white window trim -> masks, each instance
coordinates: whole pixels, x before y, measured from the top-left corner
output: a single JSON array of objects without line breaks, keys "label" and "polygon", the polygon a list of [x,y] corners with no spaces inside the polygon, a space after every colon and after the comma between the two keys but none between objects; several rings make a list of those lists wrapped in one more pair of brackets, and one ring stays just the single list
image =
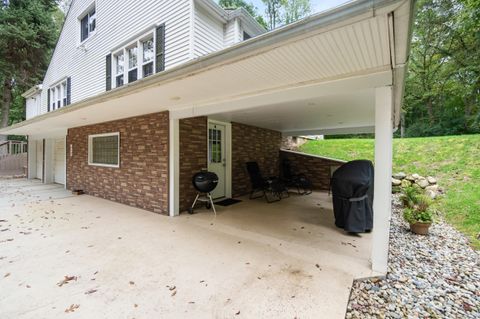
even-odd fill
[{"label": "white window trim", "polygon": [[[107,167],[114,168],[120,168],[120,133],[118,132],[113,132],[111,133],[96,134],[90,135],[88,137],[88,165],[93,166]],[[109,164],[93,163],[92,160],[93,153],[92,152],[92,142],[93,138],[98,137],[105,137],[107,136],[117,136],[118,138],[118,145],[117,160],[118,164],[117,165]]]},{"label": "white window trim", "polygon": [[[153,60],[148,62],[149,63],[153,61],[153,71],[152,75],[155,74],[156,66],[156,25],[154,28],[146,32],[142,33],[142,35],[130,41],[121,47],[111,51],[112,56],[111,63],[112,63],[111,68],[112,72],[111,87],[113,88],[117,88],[116,81],[116,77],[121,74],[117,74],[116,71],[115,56],[122,52],[124,56],[123,81],[123,86],[132,83],[128,81],[128,72],[136,68],[137,70],[137,81],[144,78],[143,73],[143,48],[142,44],[144,40],[152,38],[153,42]],[[130,69],[128,64],[129,62],[128,49],[136,45],[137,47],[137,67]]]},{"label": "white window trim", "polygon": [[[97,18],[98,18],[98,14],[97,10],[96,1],[94,1],[78,16],[77,21],[78,19],[78,25],[77,30],[80,30],[80,31],[79,39],[77,47],[79,47],[83,45],[92,38],[96,35],[98,27]],[[95,9],[96,23],[95,30],[92,32],[89,31],[87,38],[82,41],[81,37],[81,20],[93,10],[91,9]]]}]

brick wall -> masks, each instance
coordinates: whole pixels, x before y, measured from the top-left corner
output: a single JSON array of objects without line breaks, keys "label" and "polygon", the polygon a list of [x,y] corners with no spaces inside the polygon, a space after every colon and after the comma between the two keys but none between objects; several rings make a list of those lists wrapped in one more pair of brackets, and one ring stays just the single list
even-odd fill
[{"label": "brick wall", "polygon": [[341,165],[346,162],[340,160],[328,159],[317,156],[283,150],[279,152],[281,161],[284,159],[289,159],[291,166],[292,174],[305,174],[307,178],[311,180],[315,189],[324,190],[328,190],[330,182],[331,169]]},{"label": "brick wall", "polygon": [[282,140],[281,132],[261,128],[238,123],[232,123],[232,197],[244,195],[250,192],[250,182],[249,177],[246,171],[245,163],[249,161],[256,161],[259,165],[261,171],[264,177],[279,175],[279,151]]},{"label": "brick wall", "polygon": [[207,160],[207,117],[197,117],[180,120],[180,169],[179,186],[180,192],[179,196],[180,206],[180,211],[185,211],[190,207],[196,195],[196,191],[192,184],[192,176],[197,172],[208,167]]},{"label": "brick wall", "polygon": [[[153,114],[69,129],[67,136],[67,189],[82,189],[85,193],[158,213],[168,214],[168,167],[169,115],[167,111]],[[88,165],[88,136],[92,134],[110,133],[111,132],[120,132],[120,168],[113,168]],[[70,145],[72,145],[72,156],[70,156]]]}]

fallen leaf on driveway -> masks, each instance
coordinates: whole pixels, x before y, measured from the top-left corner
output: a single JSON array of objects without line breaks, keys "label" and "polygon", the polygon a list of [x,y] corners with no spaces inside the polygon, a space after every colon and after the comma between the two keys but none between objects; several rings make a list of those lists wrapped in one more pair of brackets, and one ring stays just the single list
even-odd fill
[{"label": "fallen leaf on driveway", "polygon": [[4,276],[4,278],[11,276],[10,275],[10,273],[6,273]]},{"label": "fallen leaf on driveway", "polygon": [[135,285],[136,284],[132,281],[129,281],[130,286],[131,285]]},{"label": "fallen leaf on driveway", "polygon": [[78,304],[71,304],[70,307],[69,307],[65,310],[65,314],[66,313],[74,312],[77,308],[78,309],[80,305]]},{"label": "fallen leaf on driveway", "polygon": [[7,220],[3,219],[1,219],[0,222],[7,222]]},{"label": "fallen leaf on driveway", "polygon": [[66,284],[71,281],[74,280],[75,280],[76,282],[77,278],[76,276],[64,276],[64,279],[58,283],[56,284],[60,287],[61,287],[65,284]]},{"label": "fallen leaf on driveway", "polygon": [[168,286],[166,287],[168,287],[170,291],[172,291],[176,289],[176,286],[170,286],[172,287]]},{"label": "fallen leaf on driveway", "polygon": [[171,295],[172,297],[176,295],[177,291],[175,291],[177,290],[173,291]]},{"label": "fallen leaf on driveway", "polygon": [[240,315],[240,310],[236,313],[234,314],[236,315]]},{"label": "fallen leaf on driveway", "polygon": [[91,289],[86,292],[84,293],[87,295],[97,292],[97,289]]}]

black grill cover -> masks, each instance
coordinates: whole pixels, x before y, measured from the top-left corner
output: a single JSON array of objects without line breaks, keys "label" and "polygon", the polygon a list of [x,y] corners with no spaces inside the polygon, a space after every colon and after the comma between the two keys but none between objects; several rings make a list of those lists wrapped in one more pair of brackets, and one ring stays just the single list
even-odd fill
[{"label": "black grill cover", "polygon": [[333,173],[331,180],[331,187],[333,198],[333,202],[335,221],[335,225],[349,232],[358,233],[372,230],[373,226],[373,200],[374,178],[374,168],[372,162],[367,160],[356,160],[344,164]]}]

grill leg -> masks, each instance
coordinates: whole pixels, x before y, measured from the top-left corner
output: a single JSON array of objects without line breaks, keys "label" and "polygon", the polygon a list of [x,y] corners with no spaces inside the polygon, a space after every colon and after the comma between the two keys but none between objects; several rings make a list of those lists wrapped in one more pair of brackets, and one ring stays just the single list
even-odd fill
[{"label": "grill leg", "polygon": [[208,193],[208,197],[210,201],[212,209],[213,209],[215,216],[216,218],[216,211],[213,201],[212,197],[210,193]]},{"label": "grill leg", "polygon": [[201,194],[197,193],[196,197],[191,207],[192,210],[192,212],[198,199],[200,195]]}]

